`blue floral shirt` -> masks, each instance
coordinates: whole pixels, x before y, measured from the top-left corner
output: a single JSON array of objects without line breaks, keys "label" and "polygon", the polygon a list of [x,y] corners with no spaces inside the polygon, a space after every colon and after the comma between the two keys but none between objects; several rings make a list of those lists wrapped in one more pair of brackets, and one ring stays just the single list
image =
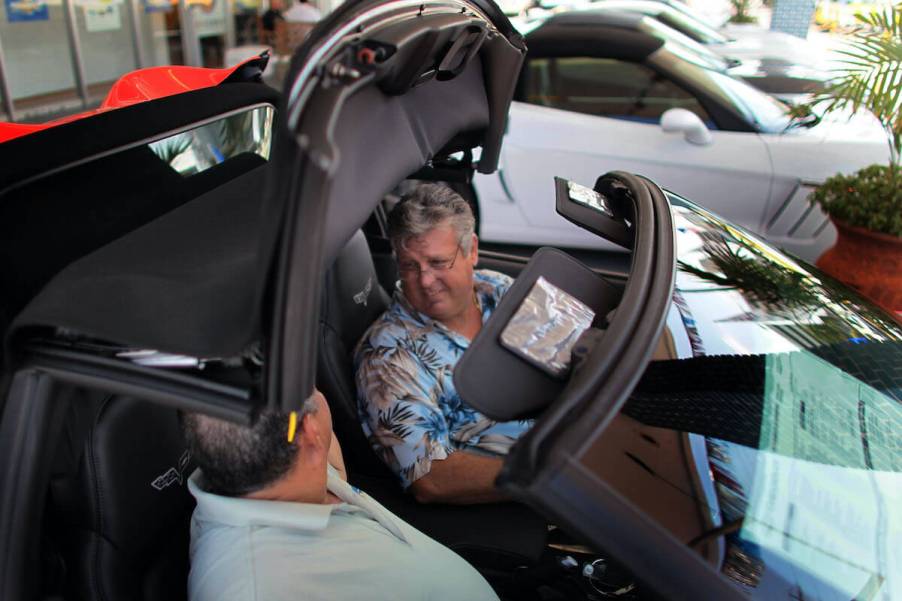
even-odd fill
[{"label": "blue floral shirt", "polygon": [[[495,422],[464,403],[454,388],[452,377],[454,367],[469,345],[468,339],[414,309],[397,286],[392,305],[366,332],[355,351],[358,407],[363,429],[375,451],[399,476],[405,488],[429,472],[433,460],[441,460],[460,449],[485,455],[505,455],[515,441],[532,425],[532,421]],[[485,323],[512,282],[510,277],[494,271],[482,270],[474,272],[474,287]]]}]

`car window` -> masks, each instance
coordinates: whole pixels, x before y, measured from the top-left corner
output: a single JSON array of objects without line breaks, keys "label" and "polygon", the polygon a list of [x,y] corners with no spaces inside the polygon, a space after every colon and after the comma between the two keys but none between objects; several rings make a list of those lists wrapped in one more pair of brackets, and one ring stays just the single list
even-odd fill
[{"label": "car window", "polygon": [[525,100],[530,103],[587,114],[656,124],[664,112],[672,108],[684,108],[696,114],[709,125],[714,124],[706,111],[692,95],[644,65],[606,58],[582,57],[564,57],[560,58],[537,58],[529,61],[525,74]]},{"label": "car window", "polygon": [[[712,69],[703,67],[680,56],[660,49],[648,57],[647,61],[681,81],[685,81],[686,85],[697,91],[700,96],[721,107],[731,107],[733,112],[754,131],[765,133],[783,133],[790,124],[789,107],[774,97],[756,88],[741,78]],[[738,131],[749,131],[744,128]]]},{"label": "car window", "polygon": [[743,110],[757,126],[760,131],[770,133],[780,133],[786,130],[790,124],[789,107],[774,97],[752,86],[743,80],[736,77],[711,70],[704,71],[721,91],[732,99],[734,104],[740,106]]},{"label": "car window", "polygon": [[189,176],[206,170],[242,153],[253,153],[265,159],[269,158],[273,112],[273,108],[268,106],[244,111],[225,117],[187,131],[179,133],[149,144],[152,151],[173,169],[183,176]]}]

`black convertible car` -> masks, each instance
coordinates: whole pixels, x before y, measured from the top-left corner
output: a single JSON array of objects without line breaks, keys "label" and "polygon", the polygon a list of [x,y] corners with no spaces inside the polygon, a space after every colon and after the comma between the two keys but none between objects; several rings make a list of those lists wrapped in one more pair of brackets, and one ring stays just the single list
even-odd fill
[{"label": "black convertible car", "polygon": [[[184,482],[194,465],[179,434],[176,413],[181,408],[250,424],[264,406],[295,410],[316,384],[327,394],[352,480],[423,531],[455,549],[483,573],[503,599],[887,599],[901,596],[902,329],[885,313],[823,275],[634,173],[602,173],[592,189],[558,179],[556,209],[569,220],[632,251],[627,270],[599,270],[557,249],[542,249],[529,259],[498,251],[482,253],[481,265],[515,275],[517,281],[458,365],[454,383],[467,401],[494,418],[536,417],[535,427],[513,448],[498,483],[516,502],[475,507],[421,506],[405,495],[372,453],[357,422],[349,351],[384,307],[395,278],[384,228],[387,197],[407,178],[465,183],[474,171],[495,170],[507,113],[526,48],[505,17],[488,0],[367,0],[346,3],[319,25],[295,56],[283,95],[259,83],[260,60],[190,91],[131,103],[0,143],[0,333],[0,599],[178,599],[186,597],[188,522],[193,503]],[[517,310],[541,279],[561,302],[581,301],[595,316],[575,345],[556,351],[569,357],[565,372],[552,374],[530,349],[501,344]]]}]

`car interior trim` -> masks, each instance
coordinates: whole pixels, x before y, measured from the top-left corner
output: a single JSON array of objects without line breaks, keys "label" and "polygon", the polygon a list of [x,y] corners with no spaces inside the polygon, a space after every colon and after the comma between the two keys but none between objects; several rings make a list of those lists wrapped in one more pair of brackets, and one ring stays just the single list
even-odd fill
[{"label": "car interior trim", "polygon": [[[457,150],[446,145],[457,138],[468,147],[483,144],[483,157],[487,157],[485,131],[502,133],[506,110],[500,114],[496,105],[511,100],[507,96],[492,99],[485,82],[499,73],[511,78],[518,74],[522,53],[507,40],[496,35],[493,41],[483,45],[480,59],[487,53],[488,60],[471,60],[457,76],[445,81],[434,78],[407,90],[401,97],[379,89],[377,80],[357,81],[317,88],[317,95],[307,100],[299,131],[292,128],[290,118],[283,114],[276,136],[276,173],[284,169],[293,175],[270,183],[275,192],[269,198],[274,213],[285,213],[277,222],[290,230],[282,233],[278,272],[285,273],[276,283],[273,333],[268,356],[268,405],[290,411],[303,397],[295,391],[312,389],[316,354],[316,320],[303,320],[296,316],[316,314],[320,300],[320,279],[323,271],[383,197],[396,184],[439,153]],[[380,144],[391,144],[395,150],[391,162],[378,165],[369,160],[369,140],[378,140]],[[394,54],[413,62],[392,65],[395,70],[405,68],[422,69],[425,57],[399,46]],[[445,36],[464,33],[468,17],[456,22],[437,21],[435,31]],[[343,172],[336,159],[357,166],[354,178],[338,177]],[[439,61],[443,57],[434,39],[426,59]],[[512,71],[499,70],[508,62],[492,55],[505,55],[517,65]],[[420,44],[420,37],[402,37],[403,30],[393,34],[411,44]],[[433,112],[441,112],[442,119],[431,119]],[[390,71],[382,71],[380,78],[391,75]],[[381,116],[378,121],[371,118],[377,111]],[[296,198],[306,199],[299,208]],[[428,26],[421,22],[418,31]],[[304,224],[319,224],[315,229]]]},{"label": "car interior trim", "polygon": [[190,411],[199,409],[223,419],[249,424],[259,408],[250,389],[234,386],[171,370],[148,367],[121,360],[98,356],[90,353],[67,350],[32,343],[27,346],[21,368],[37,370],[53,376],[56,380],[125,395],[138,395],[149,400]]},{"label": "car interior trim", "polygon": [[5,535],[0,544],[5,552],[0,554],[0,599],[28,599],[36,597],[33,590],[40,576],[40,537],[31,529],[38,523],[43,512],[50,467],[46,443],[55,439],[62,427],[62,407],[53,399],[54,382],[52,377],[35,369],[21,369],[11,379],[7,397],[17,402],[6,402],[0,413],[0,452],[5,459],[0,474],[0,490],[17,493],[0,495],[0,532]]},{"label": "car interior trim", "polygon": [[[334,51],[349,34],[367,34],[366,27],[371,24],[380,27],[392,24],[391,20],[384,17],[397,13],[401,19],[408,18],[411,14],[422,15],[427,7],[432,8],[437,12],[460,13],[472,8],[469,4],[452,0],[402,0],[387,4],[381,4],[360,14],[344,24],[339,30],[330,33],[330,37],[318,40],[313,34],[306,46],[306,52],[300,51],[304,58],[304,66],[294,78],[288,91],[286,100],[288,108],[287,120],[290,128],[295,129],[299,124],[300,116],[310,92],[306,91],[316,85],[316,80],[313,76],[314,71],[329,57],[334,56]],[[359,7],[351,4],[346,10],[337,10],[334,17],[340,16],[343,22],[347,17],[346,13]],[[486,23],[491,23],[487,17],[479,14]]]}]

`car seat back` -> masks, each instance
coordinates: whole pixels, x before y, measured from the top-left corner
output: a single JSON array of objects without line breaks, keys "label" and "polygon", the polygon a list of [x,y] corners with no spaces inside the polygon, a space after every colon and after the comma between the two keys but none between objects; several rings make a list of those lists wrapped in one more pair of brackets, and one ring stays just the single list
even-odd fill
[{"label": "car seat back", "polygon": [[317,382],[329,402],[333,417],[333,427],[342,445],[348,469],[352,472],[379,475],[389,475],[388,470],[375,455],[363,433],[357,408],[355,377],[353,370],[353,352],[358,342],[369,327],[389,306],[390,298],[379,282],[367,241],[362,231],[358,231],[345,246],[325,276],[324,296],[321,313],[319,354]]},{"label": "car seat back", "polygon": [[61,452],[56,475],[51,479],[50,506],[56,519],[66,571],[66,592],[79,598],[105,601],[136,600],[177,600],[186,598],[188,566],[189,522],[194,503],[186,487],[186,479],[194,468],[190,456],[182,439],[176,410],[133,398],[109,395],[74,408],[66,434],[71,452],[68,458]]}]

